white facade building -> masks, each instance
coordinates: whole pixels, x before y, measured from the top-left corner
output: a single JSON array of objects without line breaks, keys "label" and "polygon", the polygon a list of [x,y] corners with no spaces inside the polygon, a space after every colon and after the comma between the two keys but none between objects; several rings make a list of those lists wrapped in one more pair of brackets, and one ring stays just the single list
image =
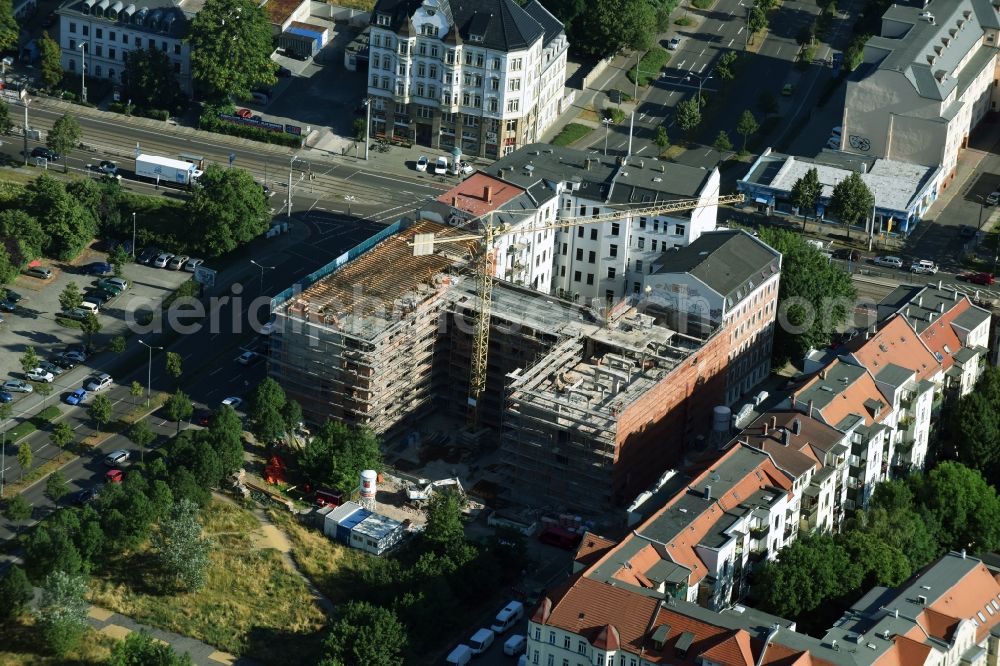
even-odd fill
[{"label": "white facade building", "polygon": [[987,0],[934,0],[926,3],[892,5],[882,17],[881,32],[865,45],[863,67],[870,71],[861,80],[848,82],[843,118],[842,149],[849,152],[940,168],[937,174],[932,199],[954,178],[959,151],[967,146],[970,133],[997,103],[998,54],[997,45],[1000,17],[994,5]]},{"label": "white facade building", "polygon": [[190,22],[197,10],[185,7],[185,2],[175,3],[168,0],[140,0],[136,2],[124,2],[120,0],[69,0],[56,11],[60,19],[59,41],[62,52],[62,67],[66,72],[81,74],[85,52],[86,78],[106,79],[114,83],[120,83],[125,69],[125,54],[138,49],[158,49],[169,57],[181,89],[189,96],[192,92],[192,82],[189,44],[185,39]]},{"label": "white facade building", "polygon": [[478,0],[466,3],[449,0],[379,0],[372,12],[369,51],[368,95],[373,101],[371,133],[376,136],[394,137],[440,149],[456,149],[463,154],[496,158],[532,141],[536,141],[562,111],[568,43],[562,25],[536,0],[531,0],[522,7],[512,0]]}]

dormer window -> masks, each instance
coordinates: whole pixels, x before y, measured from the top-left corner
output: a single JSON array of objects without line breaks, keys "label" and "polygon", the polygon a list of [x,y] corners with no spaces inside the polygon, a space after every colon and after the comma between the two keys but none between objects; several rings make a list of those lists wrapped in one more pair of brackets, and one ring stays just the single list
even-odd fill
[{"label": "dormer window", "polygon": [[420,30],[420,34],[424,36],[437,37],[438,35],[438,27],[431,23],[427,23],[422,25]]},{"label": "dormer window", "polygon": [[470,34],[469,37],[469,41],[472,42],[482,42],[484,38],[483,37],[482,35],[474,34]]},{"label": "dormer window", "polygon": [[383,26],[390,26],[390,16],[383,14],[376,14],[376,25]]}]

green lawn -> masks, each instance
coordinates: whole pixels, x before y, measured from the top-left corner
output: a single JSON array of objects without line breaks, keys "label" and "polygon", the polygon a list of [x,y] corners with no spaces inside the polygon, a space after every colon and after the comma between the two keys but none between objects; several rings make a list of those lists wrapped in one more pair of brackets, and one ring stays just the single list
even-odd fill
[{"label": "green lawn", "polygon": [[669,52],[662,48],[657,47],[649,50],[640,61],[638,65],[638,71],[634,63],[627,73],[627,77],[630,82],[636,83],[636,74],[638,74],[638,85],[644,87],[649,85],[650,81],[658,78],[662,69],[669,61],[671,56]]},{"label": "green lawn", "polygon": [[588,126],[577,123],[569,123],[563,128],[557,136],[553,139],[552,144],[559,146],[568,146],[588,135],[593,130]]}]

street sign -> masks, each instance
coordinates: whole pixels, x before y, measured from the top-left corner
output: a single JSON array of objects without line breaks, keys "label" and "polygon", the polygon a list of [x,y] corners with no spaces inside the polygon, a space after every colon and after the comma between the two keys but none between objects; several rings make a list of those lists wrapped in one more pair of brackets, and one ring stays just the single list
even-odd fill
[{"label": "street sign", "polygon": [[228,157],[230,167],[231,167],[236,158],[236,154],[231,152]]},{"label": "street sign", "polygon": [[198,266],[195,271],[194,276],[195,281],[207,287],[214,287],[217,271],[203,266]]}]

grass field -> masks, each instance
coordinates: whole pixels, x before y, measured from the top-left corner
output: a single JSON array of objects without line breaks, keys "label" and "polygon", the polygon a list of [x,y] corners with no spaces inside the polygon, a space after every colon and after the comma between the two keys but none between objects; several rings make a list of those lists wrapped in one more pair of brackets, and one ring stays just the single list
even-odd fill
[{"label": "grass field", "polygon": [[591,132],[591,128],[585,125],[577,123],[570,123],[565,126],[553,140],[552,143],[558,146],[568,146],[587,135]]},{"label": "grass field", "polygon": [[0,644],[0,663],[4,666],[63,666],[69,664],[80,666],[94,664],[104,664],[110,655],[111,650],[117,641],[92,629],[88,628],[76,650],[63,657],[56,657],[48,654],[40,643],[38,631],[33,626],[34,622],[29,613],[25,614],[19,623],[0,626],[0,635],[4,636]]},{"label": "grass field", "polygon": [[147,548],[120,558],[95,576],[89,601],[156,627],[193,637],[238,656],[249,656],[268,663],[316,663],[320,650],[325,618],[302,579],[286,564],[281,554],[272,549],[255,549],[248,534],[260,525],[247,510],[215,499],[202,515],[205,533],[212,536],[213,544],[205,588],[189,593],[160,590],[162,576]]}]

